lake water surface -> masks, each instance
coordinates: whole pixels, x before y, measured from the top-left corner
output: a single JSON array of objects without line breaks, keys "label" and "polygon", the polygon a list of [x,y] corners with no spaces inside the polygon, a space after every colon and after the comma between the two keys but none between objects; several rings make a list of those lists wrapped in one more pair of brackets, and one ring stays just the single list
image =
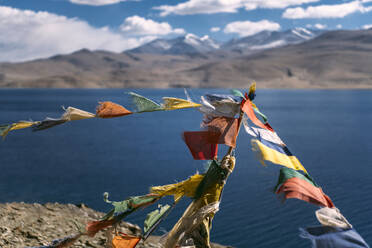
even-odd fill
[{"label": "lake water surface", "polygon": [[[31,203],[38,202],[84,203],[97,210],[108,211],[111,207],[102,201],[102,193],[108,191],[112,200],[123,200],[128,197],[147,193],[150,186],[172,183],[185,179],[197,171],[204,172],[205,168],[204,162],[194,160],[180,136],[183,131],[198,131],[202,116],[195,108],[175,111],[164,111],[131,115],[120,118],[106,119],[94,119],[71,122],[44,131],[34,132],[28,129],[11,132],[5,141],[0,142],[0,202],[22,201]],[[270,123],[282,139],[299,159],[315,180],[331,198],[343,214],[368,243],[372,245],[372,91],[354,90],[258,90],[255,101],[261,111],[267,115]],[[225,188],[220,209],[213,222],[212,241],[236,247],[251,247],[260,248],[287,247],[291,248],[310,247],[310,243],[298,237],[298,228],[318,225],[314,212],[317,207],[298,200],[291,199],[282,204],[271,191],[278,178],[280,165],[261,166],[250,147],[250,137],[242,130],[239,136],[236,154],[237,162],[234,173],[230,177]],[[30,89],[14,90],[2,89],[0,93],[0,123],[8,123],[20,120],[43,120],[46,116],[59,117],[63,111],[60,106],[73,106],[93,113],[98,101],[112,101],[130,108],[127,90],[117,89],[82,90]],[[162,96],[185,97],[182,89],[157,90],[151,89],[139,89],[133,91],[160,102]],[[184,199],[162,224],[156,234],[161,234],[170,229],[181,215],[190,201]],[[142,225],[147,213],[157,206],[152,206],[132,215],[126,220]],[[190,93],[194,100],[199,100],[200,95],[207,93],[228,93],[228,90],[192,89]],[[220,149],[220,157],[225,151]]]}]

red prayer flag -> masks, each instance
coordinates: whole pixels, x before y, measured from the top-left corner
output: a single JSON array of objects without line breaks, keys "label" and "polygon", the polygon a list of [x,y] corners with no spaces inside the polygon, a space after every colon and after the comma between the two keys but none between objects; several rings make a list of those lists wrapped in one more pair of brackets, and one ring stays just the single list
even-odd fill
[{"label": "red prayer flag", "polygon": [[[207,127],[208,131],[216,133],[218,137],[217,143],[220,144],[226,144],[227,146],[234,147],[236,146],[236,142],[238,131],[238,119],[234,118],[224,117],[216,117],[211,120],[203,123],[203,126]],[[213,143],[214,139],[210,142]],[[212,138],[215,139],[215,137]]]},{"label": "red prayer flag", "polygon": [[113,248],[134,248],[138,244],[141,239],[140,237],[132,236],[122,233],[118,233],[121,235],[117,235],[113,238],[112,242]]},{"label": "red prayer flag", "polygon": [[219,135],[215,133],[207,131],[195,131],[193,132],[184,132],[183,134],[183,138],[190,151],[192,155],[195,160],[209,160],[213,159],[217,156],[217,152],[218,148],[217,142],[219,138]]},{"label": "red prayer flag", "polygon": [[252,102],[248,99],[242,101],[242,105],[241,107],[242,111],[246,113],[252,122],[257,126],[271,131],[274,132],[273,128],[267,123],[263,124],[256,116],[252,107],[251,103]]},{"label": "red prayer flag", "polygon": [[128,115],[133,113],[122,106],[118,104],[108,101],[105,102],[99,102],[99,106],[97,106],[96,113],[97,116],[101,118],[110,118],[123,116]]},{"label": "red prayer flag", "polygon": [[107,220],[91,221],[87,223],[86,228],[86,234],[91,237],[94,237],[97,232],[101,230],[114,224],[114,219],[110,219],[112,220]]},{"label": "red prayer flag", "polygon": [[295,198],[317,205],[331,208],[335,207],[333,203],[329,197],[325,195],[321,188],[316,187],[308,182],[302,179],[294,177],[285,181],[276,193],[279,194],[283,192],[285,199],[291,198]]}]

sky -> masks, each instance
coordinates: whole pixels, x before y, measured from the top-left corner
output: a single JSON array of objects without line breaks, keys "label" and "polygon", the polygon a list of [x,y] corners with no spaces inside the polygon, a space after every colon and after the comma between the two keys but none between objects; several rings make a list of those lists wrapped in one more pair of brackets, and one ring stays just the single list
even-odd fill
[{"label": "sky", "polygon": [[364,29],[372,27],[372,0],[237,0],[86,0],[0,0],[0,62],[17,62],[52,56],[58,54],[67,54],[85,48],[92,50],[105,50],[115,52],[119,52],[136,47],[158,38],[172,38],[191,33],[200,37],[207,36],[221,42],[236,38],[252,35],[265,30],[274,31],[282,31],[298,27],[329,30],[344,29]]}]

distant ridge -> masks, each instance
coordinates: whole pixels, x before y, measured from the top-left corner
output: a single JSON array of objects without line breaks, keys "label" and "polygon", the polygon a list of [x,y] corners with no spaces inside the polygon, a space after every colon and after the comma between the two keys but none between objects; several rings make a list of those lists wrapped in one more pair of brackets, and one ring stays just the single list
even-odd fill
[{"label": "distant ridge", "polygon": [[135,87],[156,88],[179,87],[235,87],[246,88],[250,81],[256,80],[262,88],[266,87],[273,88],[372,88],[372,29],[366,30],[346,30],[318,32],[302,29],[295,29],[282,32],[262,32],[253,36],[233,40],[223,44],[214,41],[206,36],[201,38],[193,35],[188,35],[170,40],[156,40],[138,48],[120,53],[115,53],[104,51],[91,51],[83,49],[67,55],[57,55],[49,58],[20,63],[0,63],[0,86],[17,88],[22,87],[81,88],[99,88],[112,87],[116,88]]}]

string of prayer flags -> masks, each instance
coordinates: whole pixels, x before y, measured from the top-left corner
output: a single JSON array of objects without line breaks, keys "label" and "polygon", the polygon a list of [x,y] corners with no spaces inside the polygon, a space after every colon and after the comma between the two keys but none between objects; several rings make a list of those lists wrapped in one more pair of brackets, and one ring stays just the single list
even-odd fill
[{"label": "string of prayer flags", "polygon": [[99,106],[97,106],[96,111],[96,113],[97,117],[102,118],[111,118],[123,116],[128,115],[133,113],[122,106],[118,104],[108,101],[105,102],[99,102]]},{"label": "string of prayer flags", "polygon": [[167,110],[174,110],[187,108],[191,108],[200,107],[201,105],[188,100],[172,97],[163,97],[163,105],[166,111]]},{"label": "string of prayer flags", "polygon": [[325,207],[320,209],[315,212],[316,216],[316,217],[321,224],[325,226],[329,226],[347,229],[352,228],[352,226],[347,220],[340,212],[339,209],[335,208],[329,208]]},{"label": "string of prayer flags", "polygon": [[186,196],[191,198],[195,198],[195,193],[199,185],[203,179],[205,175],[195,174],[187,179],[178,183],[174,184],[170,184],[162,186],[155,186],[150,188],[150,192],[154,194],[158,195],[161,197],[168,195],[174,195],[174,201],[177,202],[179,201],[181,197]]},{"label": "string of prayer flags", "polygon": [[264,125],[256,116],[252,107],[252,102],[248,99],[245,100],[243,100],[241,108],[244,113],[246,113],[249,118],[255,125],[264,129],[270,130],[270,131],[274,132],[273,128],[270,125],[270,124],[266,122]]},{"label": "string of prayer flags", "polygon": [[82,110],[72,107],[67,107],[69,108],[65,109],[65,113],[62,115],[61,119],[67,120],[69,121],[80,120],[84,119],[95,118],[96,116],[95,114]]},{"label": "string of prayer flags", "polygon": [[308,180],[301,179],[297,177],[293,177],[285,181],[275,193],[279,194],[283,193],[285,199],[292,198],[296,198],[319,206],[333,208],[334,204],[328,196],[324,194],[321,188],[316,187],[312,184],[307,181]]},{"label": "string of prayer flags", "polygon": [[168,205],[162,206],[160,206],[160,209],[157,209],[149,213],[146,217],[144,224],[144,232],[146,233],[162,218],[165,213],[167,213],[171,206],[167,204]]},{"label": "string of prayer flags", "polygon": [[115,235],[115,236],[112,241],[112,247],[115,248],[134,248],[140,242],[141,238],[136,236],[133,236],[119,232],[119,235]]},{"label": "string of prayer flags", "polygon": [[36,122],[28,121],[19,121],[19,122],[7,125],[1,125],[0,128],[0,134],[3,138],[4,140],[6,136],[7,136],[10,131],[22,129],[31,127],[32,126],[39,124],[41,122],[35,121]]},{"label": "string of prayer flags", "polygon": [[297,158],[290,152],[286,146],[281,146],[263,139],[259,140],[253,138],[251,141],[252,146],[252,150],[257,154],[260,161],[262,165],[266,165],[265,164],[264,160],[290,168],[297,170],[301,170],[307,173],[306,169],[303,166]]},{"label": "string of prayer flags", "polygon": [[190,132],[184,132],[183,134],[183,138],[192,155],[195,160],[209,160],[213,159],[217,157],[218,145],[217,145],[219,137],[218,132],[217,134],[212,132],[206,131],[194,131]]},{"label": "string of prayer flags", "polygon": [[342,247],[349,248],[369,248],[369,246],[364,240],[356,231],[355,229],[344,229],[335,227],[325,226],[319,226],[317,227],[309,227],[304,229],[300,227],[300,237],[310,240],[312,244],[312,248],[338,248]]},{"label": "string of prayer flags", "polygon": [[133,103],[137,113],[147,112],[151,112],[156,111],[165,110],[162,106],[155,102],[145,97],[140,95],[133,92],[131,92],[127,93],[131,96],[132,100]]},{"label": "string of prayer flags", "polygon": [[38,123],[37,125],[33,126],[33,131],[39,131],[47,129],[64,123],[68,121],[69,120],[61,119],[56,119],[47,117],[46,119]]},{"label": "string of prayer flags", "polygon": [[205,122],[203,122],[202,126],[208,128],[206,129],[210,132],[217,133],[215,134],[219,137],[216,143],[221,144],[226,144],[227,146],[234,147],[236,146],[236,141],[238,133],[238,119],[234,118],[224,117],[216,117],[209,120],[205,120]]}]

